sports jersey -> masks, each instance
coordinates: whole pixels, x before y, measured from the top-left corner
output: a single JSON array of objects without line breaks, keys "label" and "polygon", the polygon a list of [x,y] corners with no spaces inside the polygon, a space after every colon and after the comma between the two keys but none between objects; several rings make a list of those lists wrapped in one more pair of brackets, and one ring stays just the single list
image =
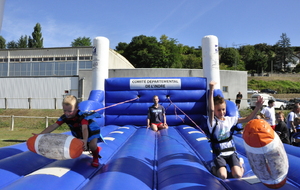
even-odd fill
[{"label": "sports jersey", "polygon": [[148,108],[148,117],[146,118],[150,119],[150,123],[162,123],[163,117],[163,116],[165,113],[165,108],[161,105],[159,103],[157,109],[154,104],[152,106]]}]

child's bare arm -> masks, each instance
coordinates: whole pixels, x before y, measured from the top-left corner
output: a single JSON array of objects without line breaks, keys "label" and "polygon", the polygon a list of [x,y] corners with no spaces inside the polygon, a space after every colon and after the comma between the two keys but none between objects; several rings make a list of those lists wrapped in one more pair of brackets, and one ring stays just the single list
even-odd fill
[{"label": "child's bare arm", "polygon": [[55,130],[55,129],[59,127],[60,126],[56,123],[53,124],[49,126],[40,133],[36,134],[37,133],[33,133],[31,134],[35,135],[41,134],[50,133]]},{"label": "child's bare arm", "polygon": [[251,114],[244,118],[239,118],[238,123],[245,123],[253,119],[257,113],[261,108],[264,102],[263,98],[260,96],[259,96],[257,100],[255,109],[251,112]]},{"label": "child's bare arm", "polygon": [[83,137],[82,141],[84,142],[84,149],[87,150],[88,146],[87,148],[88,135],[89,137],[88,130],[88,125],[84,124],[82,126],[82,133]]},{"label": "child's bare arm", "polygon": [[209,84],[209,94],[208,109],[208,114],[210,125],[212,125],[212,123],[214,116],[214,104],[213,97],[214,87],[216,83],[217,82],[211,81]]}]

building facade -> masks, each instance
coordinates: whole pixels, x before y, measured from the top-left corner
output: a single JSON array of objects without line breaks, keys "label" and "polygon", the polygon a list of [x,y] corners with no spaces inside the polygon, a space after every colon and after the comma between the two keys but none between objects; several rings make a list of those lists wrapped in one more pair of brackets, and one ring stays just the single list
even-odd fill
[{"label": "building facade", "polygon": [[[71,94],[76,96],[81,100],[87,100],[92,89],[92,47],[70,47],[66,48],[54,48],[32,49],[10,49],[0,50],[0,108],[39,109],[60,109],[62,100],[65,95]],[[203,77],[203,69],[173,69],[151,68],[135,68],[122,56],[110,48],[109,55],[109,78],[118,77]],[[241,104],[241,108],[247,107],[247,71],[222,71],[221,69],[220,74],[221,81],[220,87],[224,94],[224,98],[235,102],[237,92],[241,92],[244,96]]]},{"label": "building facade", "polygon": [[[86,100],[91,89],[85,89],[84,85],[91,75],[92,73],[92,47],[70,47],[66,48],[53,48],[31,49],[10,49],[0,50],[0,108],[13,108],[52,109],[61,108],[61,102],[64,96],[69,94],[77,96],[81,100]],[[123,57],[110,48],[109,69],[134,69],[134,67]],[[89,84],[91,81],[87,81]]]}]

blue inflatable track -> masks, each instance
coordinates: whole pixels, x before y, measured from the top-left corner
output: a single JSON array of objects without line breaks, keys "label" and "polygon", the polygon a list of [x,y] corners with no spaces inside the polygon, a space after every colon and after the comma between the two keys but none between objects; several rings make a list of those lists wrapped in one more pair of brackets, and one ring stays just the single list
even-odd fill
[{"label": "blue inflatable track", "polygon": [[[101,165],[97,169],[91,166],[92,157],[86,152],[76,159],[66,160],[52,160],[28,151],[25,143],[0,148],[0,189],[47,189],[51,190],[56,189],[72,190],[76,189],[131,190],[148,190],[206,189],[218,190],[223,189],[235,189],[256,190],[269,189],[259,181],[253,173],[250,166],[244,149],[243,140],[239,134],[233,135],[239,157],[244,158],[245,173],[242,179],[229,178],[225,180],[221,180],[210,173],[210,163],[212,159],[211,148],[204,133],[206,125],[206,105],[207,83],[205,78],[188,77],[184,78],[178,78],[112,78],[105,81],[105,92],[99,91],[92,91],[89,100],[80,103],[79,107],[81,111],[95,110],[109,106],[113,107],[98,112],[106,117],[98,118],[97,122],[101,125],[101,133],[107,143],[97,143],[102,149],[100,153],[102,157],[100,161]],[[146,118],[148,107],[152,105],[152,99],[153,95],[158,95],[162,105],[166,108],[168,129],[155,132],[146,128]],[[291,190],[300,188],[300,178],[299,169],[300,157],[299,148],[288,145],[285,146],[289,162],[289,170],[286,184],[280,189]],[[233,102],[227,101],[227,115],[233,115],[237,114],[236,108]],[[132,99],[132,101],[114,106],[117,103],[123,102]],[[165,82],[165,86],[155,84]],[[137,86],[132,83],[146,84]],[[221,94],[220,90],[215,92]]]}]

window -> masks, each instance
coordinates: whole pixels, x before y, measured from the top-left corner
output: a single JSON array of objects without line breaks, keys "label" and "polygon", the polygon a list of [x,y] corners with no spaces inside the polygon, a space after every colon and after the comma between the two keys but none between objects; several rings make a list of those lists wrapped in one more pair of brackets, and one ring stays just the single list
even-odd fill
[{"label": "window", "polygon": [[3,77],[7,76],[8,63],[0,63],[0,76],[2,77],[5,76]]},{"label": "window", "polygon": [[82,69],[92,69],[92,61],[79,61],[79,68]]},{"label": "window", "polygon": [[67,59],[68,61],[73,60],[77,60],[77,57],[67,57]]},{"label": "window", "polygon": [[228,86],[223,86],[222,89],[223,92],[228,92]]}]

